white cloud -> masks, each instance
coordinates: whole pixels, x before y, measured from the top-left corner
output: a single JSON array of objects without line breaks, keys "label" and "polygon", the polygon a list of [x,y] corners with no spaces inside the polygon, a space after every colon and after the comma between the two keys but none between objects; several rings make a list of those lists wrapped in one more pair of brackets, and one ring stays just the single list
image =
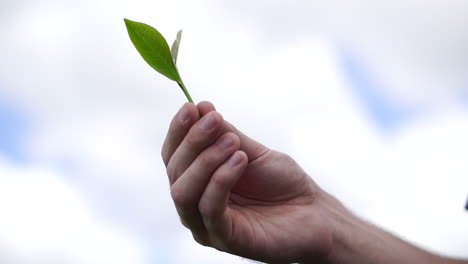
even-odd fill
[{"label": "white cloud", "polygon": [[19,263],[43,263],[58,258],[60,263],[146,263],[147,252],[144,246],[138,238],[121,230],[110,223],[104,222],[94,215],[81,195],[71,186],[64,181],[64,176],[48,169],[38,167],[18,168],[11,165],[4,159],[0,159],[0,210],[1,214],[0,223],[0,244],[7,245],[11,255],[16,255]]},{"label": "white cloud", "polygon": [[439,0],[423,1],[374,1],[366,0],[344,1],[298,1],[238,1],[232,2],[212,1],[212,14],[228,28],[247,28],[255,33],[257,37],[264,37],[265,47],[292,42],[321,35],[333,40],[357,57],[385,84],[376,88],[381,89],[394,100],[406,106],[422,108],[431,108],[456,101],[460,95],[468,93],[468,65],[465,51],[468,44],[468,34],[463,28],[468,22],[467,12],[468,6],[467,1],[443,1]]},{"label": "white cloud", "polygon": [[180,252],[174,257],[175,263],[193,263],[195,260],[195,263],[200,263],[213,264],[222,263],[237,264],[254,263],[254,261],[242,258],[238,256],[233,255],[224,253],[212,248],[206,247],[200,245],[195,243],[192,237],[189,232],[179,238],[177,251]]}]

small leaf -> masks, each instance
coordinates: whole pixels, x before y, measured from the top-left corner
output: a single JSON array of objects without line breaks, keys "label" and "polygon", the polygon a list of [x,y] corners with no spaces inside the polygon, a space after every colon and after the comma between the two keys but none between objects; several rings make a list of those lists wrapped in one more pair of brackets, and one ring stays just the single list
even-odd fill
[{"label": "small leaf", "polygon": [[178,32],[176,40],[170,51],[166,40],[156,29],[146,24],[125,19],[124,20],[128,33],[132,42],[137,50],[146,62],[155,70],[178,83],[179,87],[181,88],[188,100],[188,101],[194,103],[180,76],[176,64],[177,57],[181,36],[181,31]]},{"label": "small leaf", "polygon": [[174,42],[171,48],[171,52],[174,63],[175,65],[177,62],[177,60],[178,52],[181,40],[182,30],[179,30],[177,34],[176,40]]},{"label": "small leaf", "polygon": [[170,79],[178,82],[181,81],[178,71],[175,65],[168,45],[164,37],[154,28],[146,24],[125,19],[124,19],[129,36],[133,44],[145,61],[154,69]]}]

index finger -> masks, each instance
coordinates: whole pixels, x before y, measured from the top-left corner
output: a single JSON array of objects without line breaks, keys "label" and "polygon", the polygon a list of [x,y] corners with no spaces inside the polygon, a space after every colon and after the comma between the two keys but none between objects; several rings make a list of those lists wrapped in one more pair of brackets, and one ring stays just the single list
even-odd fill
[{"label": "index finger", "polygon": [[162,147],[161,154],[165,165],[167,166],[170,159],[194,123],[199,120],[199,112],[197,107],[192,103],[185,103],[174,117],[172,120]]}]

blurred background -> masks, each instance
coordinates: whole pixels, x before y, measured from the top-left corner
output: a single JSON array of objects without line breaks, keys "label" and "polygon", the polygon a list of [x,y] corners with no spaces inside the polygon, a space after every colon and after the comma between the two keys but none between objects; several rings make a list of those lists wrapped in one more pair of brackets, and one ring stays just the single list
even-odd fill
[{"label": "blurred background", "polygon": [[249,135],[270,147],[290,154],[325,189],[337,197],[355,213],[413,243],[439,254],[468,258],[468,213],[463,209],[468,193],[468,3],[463,0],[326,1],[302,0],[213,1],[103,0],[0,0],[0,226],[0,264],[91,263],[246,263],[250,261],[198,245],[180,223],[169,195],[169,185],[159,152],[170,121],[186,98],[176,84],[157,73],[146,64],[134,48],[125,29],[123,17],[155,26],[172,44],[178,29],[184,29],[178,62],[180,72],[195,101],[210,100],[225,118]]}]

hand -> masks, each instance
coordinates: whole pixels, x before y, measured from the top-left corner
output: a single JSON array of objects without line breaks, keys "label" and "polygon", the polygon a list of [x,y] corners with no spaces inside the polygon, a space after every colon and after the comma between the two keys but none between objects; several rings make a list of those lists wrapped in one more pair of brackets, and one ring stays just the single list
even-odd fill
[{"label": "hand", "polygon": [[244,257],[266,262],[285,263],[325,259],[331,251],[333,229],[326,213],[331,200],[290,157],[282,153],[272,150],[249,138],[225,121],[211,103],[203,102],[197,105],[186,103],[172,121],[162,149],[162,154],[171,186],[171,194],[182,222],[192,233],[196,241],[203,245]]}]

